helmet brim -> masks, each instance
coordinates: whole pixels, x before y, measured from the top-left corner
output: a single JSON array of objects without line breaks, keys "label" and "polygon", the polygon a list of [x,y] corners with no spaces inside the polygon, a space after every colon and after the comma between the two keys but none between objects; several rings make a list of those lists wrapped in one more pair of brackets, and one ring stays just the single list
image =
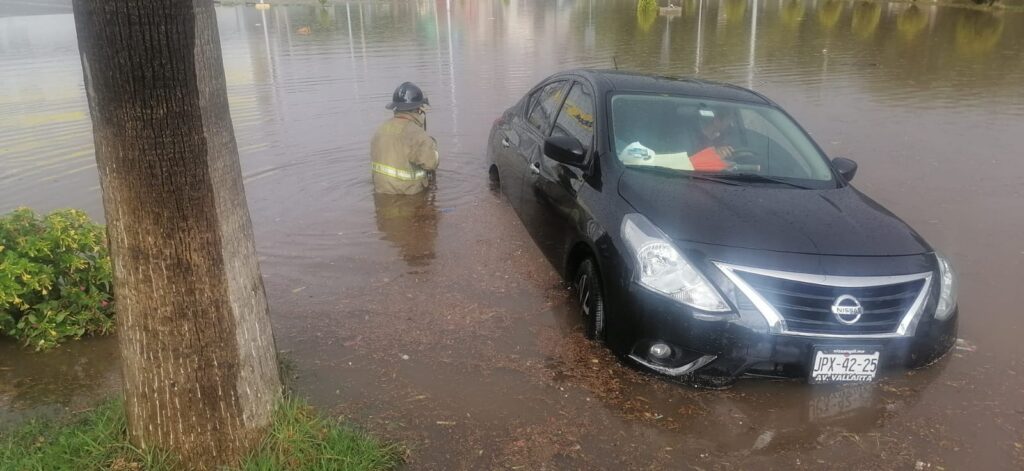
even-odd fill
[{"label": "helmet brim", "polygon": [[393,102],[386,105],[386,109],[398,111],[414,111],[421,108],[428,109],[430,104],[429,99],[424,97],[423,102]]}]

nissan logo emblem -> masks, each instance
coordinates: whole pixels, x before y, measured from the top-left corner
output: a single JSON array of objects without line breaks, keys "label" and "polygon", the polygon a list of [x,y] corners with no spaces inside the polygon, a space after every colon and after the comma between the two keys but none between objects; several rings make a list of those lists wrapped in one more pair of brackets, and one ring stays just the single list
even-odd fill
[{"label": "nissan logo emblem", "polygon": [[859,301],[854,297],[850,295],[841,295],[831,304],[831,311],[837,320],[844,325],[852,325],[859,321],[864,311]]}]

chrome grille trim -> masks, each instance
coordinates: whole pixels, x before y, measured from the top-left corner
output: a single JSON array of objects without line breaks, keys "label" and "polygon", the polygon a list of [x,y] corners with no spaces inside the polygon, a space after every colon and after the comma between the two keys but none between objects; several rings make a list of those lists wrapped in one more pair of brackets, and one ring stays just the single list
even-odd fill
[{"label": "chrome grille trim", "polygon": [[[754,305],[767,322],[771,333],[781,335],[827,338],[850,338],[861,339],[907,337],[912,336],[930,291],[933,274],[929,272],[906,275],[880,276],[842,276],[798,273],[740,266],[717,261],[713,261],[714,265],[720,269],[726,276]],[[924,280],[921,289],[894,332],[871,334],[845,334],[813,333],[789,330],[784,318],[770,302],[736,272],[743,272],[786,280],[835,288],[868,288]]]}]

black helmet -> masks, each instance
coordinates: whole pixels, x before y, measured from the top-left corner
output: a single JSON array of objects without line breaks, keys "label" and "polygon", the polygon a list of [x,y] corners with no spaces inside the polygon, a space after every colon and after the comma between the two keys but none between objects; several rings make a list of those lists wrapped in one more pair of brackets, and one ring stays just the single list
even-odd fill
[{"label": "black helmet", "polygon": [[429,105],[429,101],[424,95],[421,89],[411,82],[404,82],[394,92],[392,102],[385,106],[388,109],[398,111],[413,111],[425,105]]}]

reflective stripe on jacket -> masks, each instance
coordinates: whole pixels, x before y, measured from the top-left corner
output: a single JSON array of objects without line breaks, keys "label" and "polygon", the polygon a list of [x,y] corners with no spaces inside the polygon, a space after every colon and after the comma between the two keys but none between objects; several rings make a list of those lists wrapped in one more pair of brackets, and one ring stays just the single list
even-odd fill
[{"label": "reflective stripe on jacket", "polygon": [[416,112],[397,112],[395,116],[382,124],[377,130],[371,142],[372,173],[375,192],[389,194],[417,194],[429,186],[428,172],[436,169],[438,165],[438,155],[435,141],[425,132],[423,116]]},{"label": "reflective stripe on jacket", "polygon": [[390,177],[405,181],[413,181],[425,178],[427,177],[427,173],[422,170],[409,171],[395,168],[387,165],[376,162],[372,162],[371,165],[373,172]]}]

